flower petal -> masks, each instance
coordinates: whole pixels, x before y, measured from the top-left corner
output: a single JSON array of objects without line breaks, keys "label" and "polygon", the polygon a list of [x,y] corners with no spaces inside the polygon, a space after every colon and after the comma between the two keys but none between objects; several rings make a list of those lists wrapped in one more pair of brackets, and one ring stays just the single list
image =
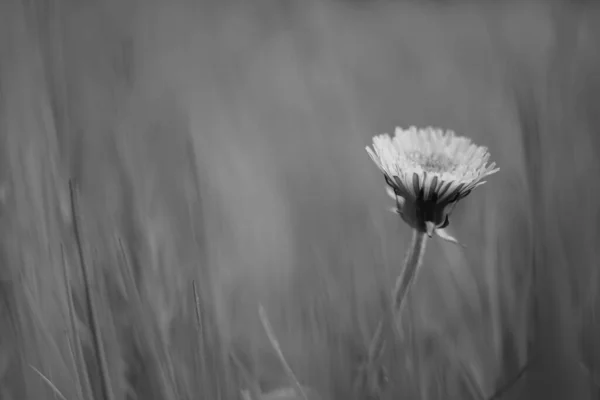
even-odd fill
[{"label": "flower petal", "polygon": [[443,229],[436,229],[435,232],[440,238],[451,243],[455,244],[464,248],[466,248],[466,246],[462,244],[455,238],[446,232],[446,230],[442,228]]},{"label": "flower petal", "polygon": [[394,200],[396,200],[396,196],[397,196],[395,192],[391,187],[387,186],[386,188],[386,192],[388,196],[392,198]]}]

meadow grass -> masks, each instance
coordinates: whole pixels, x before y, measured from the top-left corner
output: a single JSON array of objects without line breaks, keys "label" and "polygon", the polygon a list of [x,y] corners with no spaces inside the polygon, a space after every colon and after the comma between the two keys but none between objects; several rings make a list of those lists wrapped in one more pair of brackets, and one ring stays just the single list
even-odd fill
[{"label": "meadow grass", "polygon": [[[391,328],[381,332],[387,343],[383,361],[390,378],[382,399],[495,399],[589,399],[597,397],[600,369],[598,306],[600,215],[598,87],[597,12],[592,5],[552,9],[543,3],[433,6],[409,2],[358,4],[318,1],[122,2],[8,1],[0,3],[0,399],[103,399],[101,400],[242,399],[244,395],[302,384],[331,399],[361,399],[354,389],[355,373],[383,316],[390,312],[390,295],[410,240],[410,229],[388,211],[383,179],[363,149],[373,135],[409,125],[446,127],[487,147],[502,170],[456,208],[449,228],[466,248],[431,239],[401,322],[411,346],[396,345]],[[69,181],[77,185],[77,216],[73,212]],[[258,305],[268,317],[268,333]]]}]

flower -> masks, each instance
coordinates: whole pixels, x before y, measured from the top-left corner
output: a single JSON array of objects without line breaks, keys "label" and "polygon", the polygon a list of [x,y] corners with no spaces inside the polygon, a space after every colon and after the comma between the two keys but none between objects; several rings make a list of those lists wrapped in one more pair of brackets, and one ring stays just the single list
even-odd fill
[{"label": "flower", "polygon": [[434,232],[444,239],[457,242],[443,230],[449,223],[449,216],[459,200],[467,196],[475,188],[485,183],[483,179],[499,170],[494,163],[488,165],[489,155],[487,148],[473,144],[469,138],[457,136],[453,131],[430,127],[422,129],[411,127],[406,130],[397,127],[393,138],[386,134],[377,135],[373,139],[373,148],[366,147],[368,154],[383,173],[389,186],[388,194],[397,201],[393,211],[400,215],[407,224],[431,237]]}]

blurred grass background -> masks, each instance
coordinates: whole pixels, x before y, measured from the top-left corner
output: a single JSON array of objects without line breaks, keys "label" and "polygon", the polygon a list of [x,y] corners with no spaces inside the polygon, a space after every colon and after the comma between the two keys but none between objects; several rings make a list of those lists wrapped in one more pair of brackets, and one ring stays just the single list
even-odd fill
[{"label": "blurred grass background", "polygon": [[58,399],[41,372],[66,399],[100,397],[99,376],[69,203],[68,179],[76,181],[80,195],[80,224],[92,282],[91,287],[114,399],[235,399],[249,383],[229,357],[233,353],[265,392],[289,383],[259,321],[257,307],[264,304],[287,359],[301,381],[333,399],[360,399],[352,391],[353,371],[387,306],[389,294],[409,242],[410,230],[388,212],[383,180],[363,149],[373,135],[401,126],[442,125],[488,147],[502,171],[461,203],[453,215],[450,228],[467,249],[433,240],[409,300],[420,366],[417,372],[401,349],[390,348],[385,360],[391,382],[382,399],[486,399],[527,364],[526,372],[501,399],[598,399],[600,367],[598,305],[600,218],[599,53],[598,9],[592,3],[534,2],[436,2],[223,0],[219,1],[4,1],[0,5],[0,367],[0,399]]}]

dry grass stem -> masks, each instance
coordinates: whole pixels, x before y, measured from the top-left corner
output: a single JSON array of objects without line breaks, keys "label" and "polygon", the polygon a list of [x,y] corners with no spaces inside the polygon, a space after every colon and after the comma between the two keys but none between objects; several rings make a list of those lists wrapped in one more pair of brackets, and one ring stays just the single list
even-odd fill
[{"label": "dry grass stem", "polygon": [[67,262],[64,246],[61,245],[61,251],[66,300],[69,319],[69,335],[68,340],[71,357],[73,364],[73,368],[76,378],[77,392],[81,399],[91,399],[92,395],[91,388],[84,358],[75,311],[75,307],[73,303],[73,296],[71,288],[69,273],[69,266]]},{"label": "dry grass stem", "polygon": [[89,320],[96,362],[98,363],[101,395],[104,400],[115,400],[110,383],[110,378],[108,366],[103,347],[99,323],[94,296],[92,292],[92,283],[89,270],[85,258],[79,223],[79,215],[77,193],[73,180],[69,184],[71,209],[74,232],[84,284],[85,299],[87,315]]},{"label": "dry grass stem", "polygon": [[42,373],[36,368],[34,366],[30,365],[29,365],[32,370],[38,374],[41,378],[53,391],[55,395],[59,397],[60,400],[67,400],[57,387]]},{"label": "dry grass stem", "polygon": [[258,311],[260,320],[269,340],[269,341],[276,353],[288,377],[291,381],[295,388],[298,394],[300,394],[304,400],[308,400],[306,392],[298,380],[294,373],[292,369],[286,360],[284,356],[279,343],[271,325],[265,310],[263,306],[259,305]]}]

